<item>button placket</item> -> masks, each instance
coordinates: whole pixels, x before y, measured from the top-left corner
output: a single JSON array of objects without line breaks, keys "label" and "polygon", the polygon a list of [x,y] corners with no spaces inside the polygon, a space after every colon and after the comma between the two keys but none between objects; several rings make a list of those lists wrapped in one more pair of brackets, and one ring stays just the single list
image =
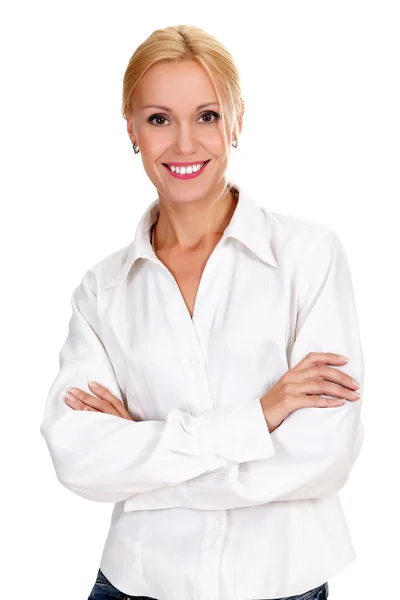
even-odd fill
[{"label": "button placket", "polygon": [[215,521],[212,521],[211,526],[214,530],[215,529],[219,527],[219,522],[218,520],[213,520]]},{"label": "button placket", "polygon": [[191,318],[177,283],[172,274],[162,262],[159,269],[153,269],[153,275],[156,287],[165,315],[169,322],[174,341],[178,347],[189,378],[190,385],[185,394],[190,414],[197,416],[204,411],[215,409],[214,401],[212,397],[203,348],[201,341],[202,337],[202,330],[208,331],[209,325],[210,313],[218,295],[219,286],[222,285],[222,278],[218,267],[224,247],[219,243],[211,254],[203,271],[197,292],[193,316]]},{"label": "button placket", "polygon": [[199,572],[199,581],[201,597],[208,598],[220,598],[220,565],[225,538],[225,536],[212,524],[217,522],[215,511],[206,511],[205,517],[205,526],[198,566]]}]

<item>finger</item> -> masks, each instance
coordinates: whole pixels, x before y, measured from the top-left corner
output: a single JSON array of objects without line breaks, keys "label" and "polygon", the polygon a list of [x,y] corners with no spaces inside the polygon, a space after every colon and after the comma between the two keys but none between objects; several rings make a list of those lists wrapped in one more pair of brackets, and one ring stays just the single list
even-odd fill
[{"label": "finger", "polygon": [[96,395],[110,403],[111,405],[117,412],[121,417],[130,419],[130,416],[120,399],[115,396],[107,389],[96,382],[89,381],[88,384],[89,387]]},{"label": "finger", "polygon": [[79,401],[85,406],[91,407],[95,409],[99,412],[110,414],[117,416],[121,416],[110,403],[105,400],[91,395],[78,388],[70,388],[66,397],[69,401],[70,406],[75,406],[75,402]]},{"label": "finger", "polygon": [[294,402],[298,408],[321,407],[319,408],[344,406],[346,403],[346,399],[342,398],[333,398],[325,397],[317,395],[300,395],[295,398]]},{"label": "finger", "polygon": [[312,366],[314,366],[319,363],[335,365],[342,365],[348,363],[348,358],[338,354],[326,352],[326,353],[311,352],[290,370],[292,371],[296,371]]},{"label": "finger", "polygon": [[[66,396],[65,401],[69,406],[75,410],[78,410],[85,411],[83,410],[99,412],[94,408],[90,407],[86,405],[81,401],[75,398],[75,400],[70,400],[72,399]],[[71,396],[71,393],[67,395]]]},{"label": "finger", "polygon": [[[306,368],[296,372],[293,381],[304,382],[312,380],[323,379],[353,390],[359,388],[360,384],[357,382],[349,375],[336,368],[322,364],[318,364],[311,367]],[[290,381],[290,371],[286,380]]]},{"label": "finger", "polygon": [[344,398],[351,401],[356,401],[359,399],[359,395],[355,392],[334,383],[331,383],[322,379],[317,380],[313,380],[302,383],[289,383],[286,385],[287,393],[292,395],[313,394],[321,395],[321,394],[340,398]]}]

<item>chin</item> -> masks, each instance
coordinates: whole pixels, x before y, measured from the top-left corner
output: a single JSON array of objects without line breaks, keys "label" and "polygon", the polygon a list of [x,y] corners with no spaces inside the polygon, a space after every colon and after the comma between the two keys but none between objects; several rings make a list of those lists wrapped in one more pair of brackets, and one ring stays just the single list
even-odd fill
[{"label": "chin", "polygon": [[189,190],[185,193],[182,193],[182,191],[176,192],[173,190],[168,190],[167,194],[165,194],[169,199],[169,200],[175,204],[185,204],[195,202],[201,200],[207,194],[209,190],[205,191],[199,190]]},{"label": "chin", "polygon": [[177,203],[193,202],[201,199],[212,191],[214,187],[211,183],[205,181],[201,183],[193,179],[193,183],[178,181],[167,184],[164,182],[166,181],[158,182],[158,188],[164,196],[168,197],[172,202]]}]

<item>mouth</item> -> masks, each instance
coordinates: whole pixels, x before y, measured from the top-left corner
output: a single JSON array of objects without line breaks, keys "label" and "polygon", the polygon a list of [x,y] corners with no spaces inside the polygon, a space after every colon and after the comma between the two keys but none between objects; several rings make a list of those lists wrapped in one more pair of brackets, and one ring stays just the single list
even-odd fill
[{"label": "mouth", "polygon": [[[198,163],[195,165],[191,165],[188,167],[180,168],[182,167],[176,167],[173,165],[169,166],[165,163],[162,163],[163,165],[171,175],[179,179],[192,179],[198,176],[203,173],[207,165],[211,159],[209,159],[202,163]],[[180,172],[182,169],[182,173]]]}]

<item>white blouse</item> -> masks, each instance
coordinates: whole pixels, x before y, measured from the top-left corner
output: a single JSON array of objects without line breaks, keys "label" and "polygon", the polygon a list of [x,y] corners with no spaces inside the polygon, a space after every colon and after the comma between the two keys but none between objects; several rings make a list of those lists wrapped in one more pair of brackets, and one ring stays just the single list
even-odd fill
[{"label": "white blouse", "polygon": [[[49,391],[41,427],[59,482],[74,493],[90,500],[115,503],[99,567],[114,586],[126,594],[147,596],[160,600],[235,600],[280,598],[300,594],[323,584],[354,560],[355,554],[338,493],[346,482],[363,443],[364,431],[360,416],[363,399],[364,362],[351,277],[345,252],[336,232],[322,224],[263,208],[239,185],[235,184],[240,193],[235,212],[204,268],[192,319],[173,275],[157,257],[151,245],[150,228],[158,218],[159,197],[148,207],[139,222],[133,242],[89,268],[72,294],[72,311],[68,335],[59,354],[60,369]],[[270,434],[259,398],[311,351],[344,354],[350,361],[339,369],[360,381],[361,400],[336,407],[297,409]],[[93,394],[86,382],[99,381],[124,403],[134,421],[99,412],[73,410],[63,399],[71,385]]]}]

